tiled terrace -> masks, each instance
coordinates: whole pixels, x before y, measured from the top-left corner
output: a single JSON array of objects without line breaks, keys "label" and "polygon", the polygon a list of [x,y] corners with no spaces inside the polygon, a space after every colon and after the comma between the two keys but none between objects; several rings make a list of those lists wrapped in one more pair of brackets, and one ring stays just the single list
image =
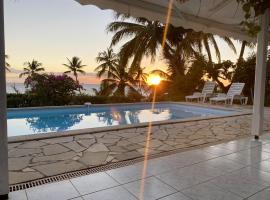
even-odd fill
[{"label": "tiled terrace", "polygon": [[[64,137],[23,142],[9,144],[9,166],[10,184],[15,184],[78,170],[114,163],[137,158],[142,158],[144,155],[147,136],[148,128],[131,128],[129,129],[91,134],[87,134]],[[188,122],[154,126],[152,132],[149,144],[148,153],[157,156],[161,153],[174,151],[174,153],[202,145],[212,145],[218,143],[236,139],[250,135],[251,115],[243,115],[243,116]],[[270,130],[270,118],[268,110],[266,111],[265,130]]]},{"label": "tiled terrace", "polygon": [[12,200],[66,200],[70,199],[77,200],[155,200],[237,200],[245,199],[252,200],[269,200],[270,192],[270,134],[263,135],[260,141],[253,141],[251,137],[220,144],[195,150],[188,151],[154,159],[148,160],[147,170],[142,180],[144,161],[133,165],[63,181],[40,186],[11,193],[10,196]]}]

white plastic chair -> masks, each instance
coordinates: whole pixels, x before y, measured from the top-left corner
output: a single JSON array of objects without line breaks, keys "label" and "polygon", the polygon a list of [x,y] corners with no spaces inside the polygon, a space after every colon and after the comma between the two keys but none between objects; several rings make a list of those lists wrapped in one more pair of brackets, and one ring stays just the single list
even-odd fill
[{"label": "white plastic chair", "polygon": [[202,90],[202,92],[194,92],[193,95],[186,96],[185,98],[187,102],[196,99],[199,101],[205,102],[207,98],[212,96],[216,85],[216,83],[214,82],[207,81],[204,86]]},{"label": "white plastic chair", "polygon": [[210,103],[224,101],[225,103],[229,103],[231,105],[233,104],[233,100],[234,100],[236,96],[240,96],[242,93],[243,89],[245,85],[245,83],[232,83],[232,84],[229,89],[227,93],[228,94],[223,93],[219,93],[216,97],[210,98]]}]

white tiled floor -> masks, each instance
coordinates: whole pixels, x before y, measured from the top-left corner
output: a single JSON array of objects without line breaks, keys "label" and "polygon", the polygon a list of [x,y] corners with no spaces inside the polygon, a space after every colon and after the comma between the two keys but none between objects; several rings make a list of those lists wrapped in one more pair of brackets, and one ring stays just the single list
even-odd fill
[{"label": "white tiled floor", "polygon": [[250,138],[238,140],[226,143],[200,149],[176,154],[160,158],[149,160],[146,175],[142,180],[143,163],[138,163],[134,165],[64,181],[40,186],[21,191],[10,193],[10,200],[116,200],[138,200],[142,195],[144,200],[239,200],[243,199],[250,200],[270,200],[270,134],[262,137],[261,141],[254,141]]}]

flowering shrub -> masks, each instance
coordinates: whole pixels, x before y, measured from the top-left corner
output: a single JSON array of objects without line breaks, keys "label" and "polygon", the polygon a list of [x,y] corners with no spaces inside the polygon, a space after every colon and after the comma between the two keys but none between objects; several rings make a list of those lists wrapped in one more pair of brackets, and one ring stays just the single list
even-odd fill
[{"label": "flowering shrub", "polygon": [[40,74],[36,74],[33,76],[28,77],[25,81],[25,85],[27,89],[27,93],[31,95],[31,96],[35,96],[38,101],[39,101],[39,105],[58,105],[69,104],[71,98],[75,93],[77,91],[83,87],[80,85],[70,77],[65,74],[61,75],[47,74],[38,75]]}]

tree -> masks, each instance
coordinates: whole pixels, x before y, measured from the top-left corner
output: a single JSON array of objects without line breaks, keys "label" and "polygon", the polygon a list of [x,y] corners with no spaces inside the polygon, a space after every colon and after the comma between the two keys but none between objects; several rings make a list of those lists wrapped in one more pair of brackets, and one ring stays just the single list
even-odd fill
[{"label": "tree", "polygon": [[243,60],[243,58],[245,50],[246,47],[253,48],[254,48],[255,45],[253,43],[245,41],[242,41],[241,48],[239,56],[238,61]]},{"label": "tree", "polygon": [[34,100],[38,101],[38,105],[60,105],[67,104],[69,103],[71,99],[70,99],[75,93],[75,91],[79,90],[81,87],[77,82],[70,77],[65,74],[61,75],[47,74],[35,74],[30,77],[26,78],[25,84],[28,89],[27,93],[30,95],[34,95],[32,96],[36,98]]},{"label": "tree", "polygon": [[126,66],[121,64],[119,60],[117,64],[115,67],[111,68],[111,73],[110,78],[107,78],[103,79],[101,83],[104,87],[104,89],[103,90],[107,92],[104,92],[110,95],[123,96],[125,96],[125,93],[126,89],[133,90],[131,91],[136,91],[135,86],[137,83],[129,72]]},{"label": "tree", "polygon": [[[132,70],[140,68],[140,63],[144,56],[154,59],[162,46],[162,53],[164,58],[168,64],[168,73],[174,76],[179,75],[183,76],[186,69],[186,61],[190,60],[193,57],[201,53],[204,47],[207,53],[209,63],[206,70],[208,70],[210,75],[214,69],[211,51],[211,46],[213,46],[219,62],[221,58],[219,48],[216,39],[217,36],[208,33],[198,32],[180,27],[175,27],[170,24],[168,30],[168,34],[163,46],[163,37],[165,29],[165,25],[157,21],[151,21],[144,18],[133,18],[126,16],[120,15],[122,20],[113,22],[107,27],[107,30],[114,33],[111,44],[112,46],[117,44],[124,38],[130,38],[121,48],[119,53],[124,63],[128,62],[130,58],[133,58],[131,65]],[[225,41],[232,50],[236,52],[233,42],[227,37],[219,37]]]},{"label": "tree", "polygon": [[[120,17],[118,16],[119,21],[112,22],[108,25],[107,30],[109,32],[113,32],[114,34],[111,44],[113,46],[117,44],[124,38],[130,38],[121,48],[119,53],[122,58],[124,64],[128,63],[129,59],[133,58],[131,65],[131,70],[139,66],[144,56],[150,57],[154,60],[159,50],[163,43],[163,35],[165,27],[164,25],[158,21],[151,21],[141,17],[139,18],[134,18],[127,16],[120,15]],[[190,31],[180,27],[176,27],[169,25],[168,33],[166,38],[165,45],[175,45],[177,42],[182,41],[185,34]],[[191,47],[186,49],[190,50]]]},{"label": "tree", "polygon": [[72,73],[74,75],[75,79],[75,81],[79,84],[78,76],[79,72],[80,74],[84,74],[86,73],[82,68],[86,66],[87,65],[83,65],[82,62],[79,57],[74,56],[71,60],[67,58],[68,62],[67,64],[62,64],[68,68],[68,71],[63,72],[66,74]]},{"label": "tree", "polygon": [[114,53],[112,48],[109,48],[105,51],[100,52],[96,58],[96,61],[101,64],[94,70],[97,72],[97,75],[99,78],[107,73],[107,78],[109,78],[111,77],[111,73],[112,69],[113,68],[117,65],[118,59],[118,55]]},{"label": "tree", "polygon": [[198,32],[192,31],[187,34],[187,38],[192,41],[193,45],[194,45],[198,48],[200,53],[202,52],[202,47],[204,47],[206,51],[208,58],[209,63],[211,63],[213,62],[211,50],[211,46],[213,47],[217,58],[220,63],[221,59],[221,55],[216,39],[216,37],[219,38],[224,41],[233,52],[236,53],[236,49],[233,43],[230,38],[226,37],[216,36],[212,34],[208,33]]},{"label": "tree", "polygon": [[42,63],[38,62],[38,61],[33,59],[31,62],[25,62],[24,64],[25,68],[24,66],[23,71],[19,76],[20,78],[24,76],[31,77],[45,70],[42,66]]}]

